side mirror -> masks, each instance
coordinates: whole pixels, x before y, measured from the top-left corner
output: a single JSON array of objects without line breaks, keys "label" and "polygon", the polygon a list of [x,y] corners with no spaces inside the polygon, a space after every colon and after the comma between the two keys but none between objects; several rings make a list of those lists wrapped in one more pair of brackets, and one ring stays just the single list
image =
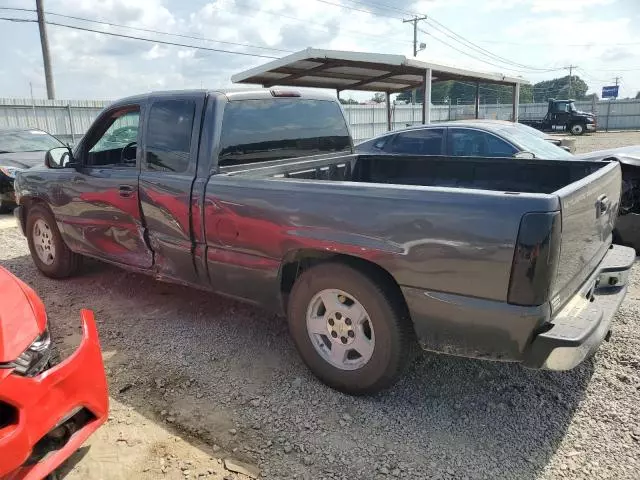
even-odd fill
[{"label": "side mirror", "polygon": [[74,161],[72,152],[69,147],[57,147],[48,151],[45,156],[45,167],[53,169],[58,169],[70,167],[74,167],[77,165]]},{"label": "side mirror", "polygon": [[520,159],[535,159],[535,155],[531,152],[525,151],[520,151],[522,152],[518,152],[513,155],[513,158]]}]

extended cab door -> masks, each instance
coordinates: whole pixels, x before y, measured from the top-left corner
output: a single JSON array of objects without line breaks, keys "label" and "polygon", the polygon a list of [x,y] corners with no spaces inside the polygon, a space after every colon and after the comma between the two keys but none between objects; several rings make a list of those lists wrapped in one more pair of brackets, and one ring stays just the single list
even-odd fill
[{"label": "extended cab door", "polygon": [[152,255],[145,242],[138,199],[138,169],[141,113],[144,107],[141,103],[132,103],[115,107],[104,112],[94,123],[74,152],[75,159],[80,165],[63,187],[56,210],[56,217],[62,225],[62,233],[66,241],[75,251],[107,260],[143,269],[150,268],[152,263]]},{"label": "extended cab door", "polygon": [[154,268],[156,276],[194,284],[208,283],[205,271],[197,271],[193,258],[193,236],[191,194],[196,174],[202,112],[205,100],[205,93],[165,94],[150,98],[146,121],[145,135],[139,187],[140,201],[149,241],[154,254]]}]

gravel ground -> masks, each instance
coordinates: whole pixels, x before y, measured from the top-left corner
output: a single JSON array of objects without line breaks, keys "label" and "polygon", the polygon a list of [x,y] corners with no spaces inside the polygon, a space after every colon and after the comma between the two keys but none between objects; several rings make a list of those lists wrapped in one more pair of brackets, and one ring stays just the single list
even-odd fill
[{"label": "gravel ground", "polygon": [[586,134],[580,137],[567,136],[561,135],[552,135],[555,136],[560,136],[576,140],[576,154],[591,152],[592,151],[619,147],[623,146],[640,144],[640,131],[617,131],[615,132],[600,132],[593,134]]},{"label": "gravel ground", "polygon": [[[629,293],[615,320],[613,336],[592,359],[571,372],[559,373],[531,371],[518,366],[427,354],[421,355],[400,383],[391,390],[378,395],[356,399],[333,391],[320,384],[302,364],[288,335],[285,319],[206,293],[166,284],[89,260],[78,277],[56,282],[38,274],[29,256],[25,240],[7,217],[0,221],[0,263],[33,286],[45,302],[53,328],[63,349],[70,350],[78,340],[79,308],[90,307],[96,312],[112,399],[111,420],[91,439],[89,446],[62,470],[67,479],[186,478],[247,479],[224,468],[224,459],[231,458],[259,466],[262,478],[285,479],[545,479],[560,478],[639,479],[640,463],[640,266],[634,267]],[[599,141],[599,134],[579,138],[580,143]]]}]

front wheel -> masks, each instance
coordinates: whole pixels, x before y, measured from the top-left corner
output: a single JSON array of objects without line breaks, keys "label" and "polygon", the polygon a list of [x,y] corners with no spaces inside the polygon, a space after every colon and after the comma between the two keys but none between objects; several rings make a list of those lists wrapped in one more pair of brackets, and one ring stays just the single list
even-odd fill
[{"label": "front wheel", "polygon": [[570,127],[570,133],[577,136],[582,135],[585,131],[585,127],[583,124],[578,123],[574,124]]},{"label": "front wheel", "polygon": [[65,278],[70,276],[78,269],[81,259],[79,255],[71,251],[64,242],[58,229],[53,215],[45,206],[35,205],[29,209],[27,216],[26,232],[30,253],[37,268],[45,275],[52,278]]},{"label": "front wheel", "polygon": [[373,393],[389,387],[396,382],[410,359],[414,340],[413,332],[404,303],[389,281],[377,275],[367,275],[361,271],[339,263],[326,263],[311,268],[303,273],[295,283],[289,300],[288,317],[290,331],[301,357],[313,373],[322,381],[331,387],[349,394]]}]

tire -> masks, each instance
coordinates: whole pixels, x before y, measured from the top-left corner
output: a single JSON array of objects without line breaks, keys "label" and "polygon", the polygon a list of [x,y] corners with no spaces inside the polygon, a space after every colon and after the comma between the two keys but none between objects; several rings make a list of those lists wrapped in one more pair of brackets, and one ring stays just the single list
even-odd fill
[{"label": "tire", "polygon": [[[397,287],[373,270],[369,275],[341,263],[325,263],[313,267],[302,273],[295,283],[289,298],[288,321],[291,334],[301,357],[308,367],[322,382],[335,389],[348,394],[357,395],[374,393],[389,387],[397,381],[413,356],[415,337],[407,310],[400,293],[396,293]],[[347,350],[339,369],[329,359],[333,352],[341,352],[340,346]],[[315,328],[309,326],[308,314],[317,313],[315,308],[326,311],[323,317],[316,316]],[[350,311],[355,318],[361,307],[365,310],[364,323],[349,319]],[[321,295],[326,295],[333,308],[327,308]],[[354,350],[348,349],[359,344],[367,347]],[[350,328],[355,332],[353,336],[344,330]],[[321,333],[309,333],[310,329]],[[345,341],[353,343],[342,346]],[[338,298],[337,304],[332,298]]]},{"label": "tire", "polygon": [[583,135],[586,129],[584,125],[580,123],[576,123],[570,126],[570,133],[573,135],[578,136]]},{"label": "tire", "polygon": [[[45,275],[51,278],[66,278],[73,275],[79,268],[81,261],[81,256],[71,251],[63,241],[52,213],[44,205],[35,205],[27,211],[26,232],[30,253],[37,268]],[[43,259],[37,249],[38,245],[51,254]]]}]

